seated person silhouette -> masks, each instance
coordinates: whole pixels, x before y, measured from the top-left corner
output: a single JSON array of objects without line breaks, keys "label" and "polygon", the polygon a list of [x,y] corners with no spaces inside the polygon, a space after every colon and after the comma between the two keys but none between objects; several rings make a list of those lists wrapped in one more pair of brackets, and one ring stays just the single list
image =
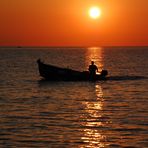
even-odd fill
[{"label": "seated person silhouette", "polygon": [[89,65],[89,75],[91,80],[95,80],[96,78],[96,70],[98,73],[98,68],[94,63],[94,61],[91,61],[91,65]]}]

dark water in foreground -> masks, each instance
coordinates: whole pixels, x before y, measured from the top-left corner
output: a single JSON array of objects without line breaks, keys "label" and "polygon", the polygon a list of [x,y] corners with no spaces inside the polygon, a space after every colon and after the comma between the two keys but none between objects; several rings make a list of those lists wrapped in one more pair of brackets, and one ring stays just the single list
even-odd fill
[{"label": "dark water in foreground", "polygon": [[[134,48],[117,47],[115,48],[34,48],[12,48],[0,49],[0,133],[0,147],[38,147],[67,148],[75,147],[80,148],[94,147],[98,148],[109,147],[131,147],[144,148],[148,147],[148,78],[148,48],[144,47]],[[113,80],[97,82],[43,82],[39,76],[36,61],[39,57],[48,63],[64,67],[69,67],[78,70],[86,70],[92,58],[101,69],[103,68],[109,71],[110,76],[114,77]]]}]

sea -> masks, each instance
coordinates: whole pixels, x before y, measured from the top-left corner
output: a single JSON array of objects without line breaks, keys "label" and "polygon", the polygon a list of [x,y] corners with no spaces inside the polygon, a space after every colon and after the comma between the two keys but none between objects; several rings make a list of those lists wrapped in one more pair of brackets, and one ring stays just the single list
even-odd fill
[{"label": "sea", "polygon": [[[1,47],[0,50],[0,147],[3,148],[85,148],[148,148],[148,47],[10,47]],[[88,81],[73,82],[55,81],[44,81],[40,76],[38,70],[38,65],[35,61],[40,58],[45,63],[81,71],[86,71],[91,61],[94,61],[100,71],[103,69],[108,70],[108,80],[92,82]]]}]

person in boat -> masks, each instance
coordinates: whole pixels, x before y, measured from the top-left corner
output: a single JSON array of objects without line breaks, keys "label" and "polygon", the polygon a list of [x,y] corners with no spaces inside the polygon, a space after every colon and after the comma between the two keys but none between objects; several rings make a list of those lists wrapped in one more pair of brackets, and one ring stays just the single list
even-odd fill
[{"label": "person in boat", "polygon": [[98,72],[98,68],[94,63],[94,61],[91,61],[91,65],[89,65],[89,72],[90,78],[91,80],[95,80],[96,76],[96,72]]}]

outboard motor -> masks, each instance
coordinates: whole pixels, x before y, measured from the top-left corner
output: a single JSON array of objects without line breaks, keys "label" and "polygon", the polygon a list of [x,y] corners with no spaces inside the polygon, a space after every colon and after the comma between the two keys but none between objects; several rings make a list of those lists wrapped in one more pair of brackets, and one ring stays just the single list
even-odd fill
[{"label": "outboard motor", "polygon": [[101,74],[102,77],[106,77],[108,75],[108,71],[107,70],[103,70],[102,69]]}]

